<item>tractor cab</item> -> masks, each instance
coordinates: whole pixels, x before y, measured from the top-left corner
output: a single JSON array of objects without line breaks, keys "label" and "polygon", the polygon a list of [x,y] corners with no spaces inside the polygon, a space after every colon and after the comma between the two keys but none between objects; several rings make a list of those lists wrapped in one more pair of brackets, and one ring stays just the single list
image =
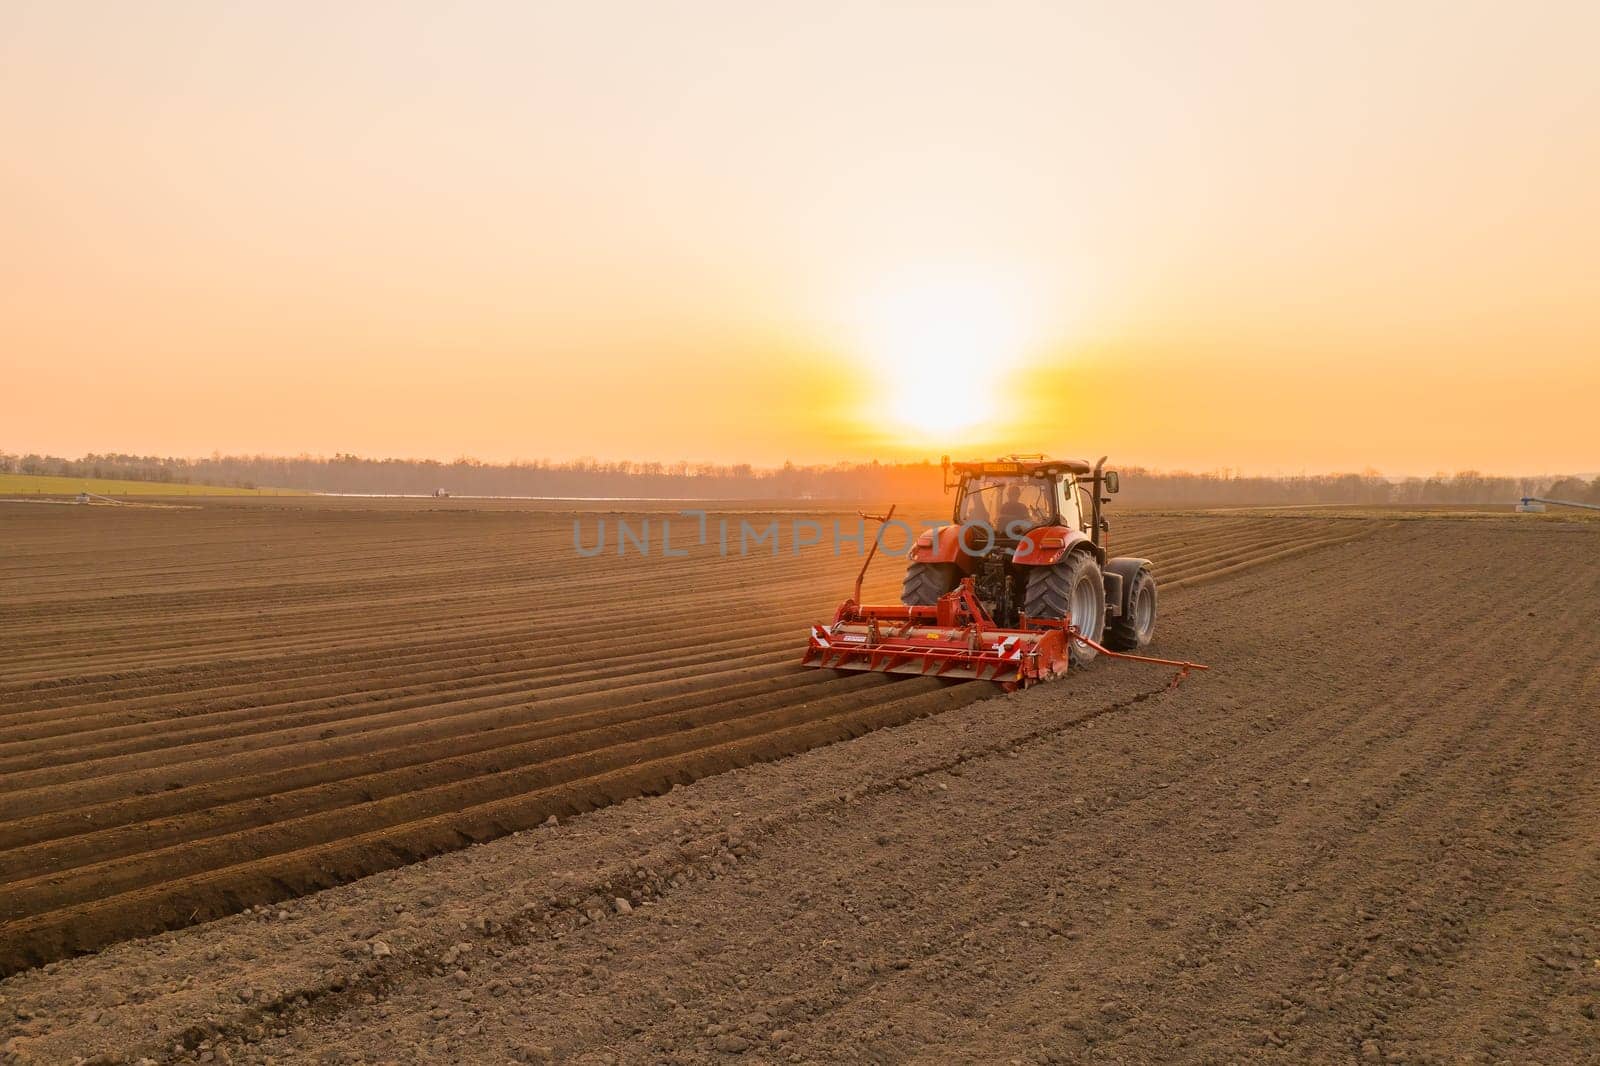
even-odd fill
[{"label": "tractor cab", "polygon": [[1033,474],[971,474],[961,478],[953,519],[955,525],[983,527],[994,530],[997,539],[1008,543],[1020,540],[1027,531],[1044,526],[1061,526],[1082,530],[1080,502],[1075,484],[1067,478]]},{"label": "tractor cab", "polygon": [[950,463],[947,457],[944,463],[946,489],[957,491],[952,520],[959,527],[993,530],[995,541],[1010,544],[1020,541],[1029,531],[1043,527],[1058,527],[1094,535],[1078,478],[1093,473],[1093,467],[1080,460],[1047,460],[1042,456],[1013,456],[992,462]]}]

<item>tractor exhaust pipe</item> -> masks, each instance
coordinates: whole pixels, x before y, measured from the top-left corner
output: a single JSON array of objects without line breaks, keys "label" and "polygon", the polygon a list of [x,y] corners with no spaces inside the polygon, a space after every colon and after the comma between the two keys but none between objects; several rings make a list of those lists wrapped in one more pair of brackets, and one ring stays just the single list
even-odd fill
[{"label": "tractor exhaust pipe", "polygon": [[1106,549],[1103,534],[1102,515],[1104,467],[1108,457],[1103,455],[1095,464],[1092,474],[1091,542],[1103,553]]}]

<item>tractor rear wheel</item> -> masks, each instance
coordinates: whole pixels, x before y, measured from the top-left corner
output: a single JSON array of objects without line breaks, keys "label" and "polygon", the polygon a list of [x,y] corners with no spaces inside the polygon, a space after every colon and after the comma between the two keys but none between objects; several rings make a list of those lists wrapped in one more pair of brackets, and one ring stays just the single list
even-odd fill
[{"label": "tractor rear wheel", "polygon": [[935,606],[939,599],[955,589],[959,581],[959,570],[953,563],[912,563],[907,569],[902,588],[901,603],[907,606]]},{"label": "tractor rear wheel", "polygon": [[1108,623],[1104,643],[1108,648],[1118,651],[1137,651],[1149,645],[1152,639],[1157,610],[1157,591],[1155,579],[1149,570],[1140,568],[1134,576],[1131,588],[1127,590],[1125,611],[1120,617]]},{"label": "tractor rear wheel", "polygon": [[[1099,642],[1104,632],[1106,609],[1104,581],[1099,564],[1093,555],[1085,551],[1074,551],[1055,565],[1030,568],[1026,587],[1024,612],[1029,618],[1069,620],[1081,635]],[[1071,666],[1083,666],[1096,657],[1097,651],[1074,640],[1069,650]]]}]

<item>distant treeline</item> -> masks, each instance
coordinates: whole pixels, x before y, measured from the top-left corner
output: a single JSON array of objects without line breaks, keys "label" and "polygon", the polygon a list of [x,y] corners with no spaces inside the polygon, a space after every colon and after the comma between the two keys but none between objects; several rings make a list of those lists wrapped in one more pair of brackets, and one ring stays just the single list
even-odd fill
[{"label": "distant treeline", "polygon": [[[936,499],[941,492],[941,470],[936,463],[849,463],[771,468],[737,465],[581,460],[569,462],[536,461],[494,464],[470,460],[369,459],[347,454],[325,457],[215,456],[197,459],[107,454],[74,459],[0,453],[0,472],[249,488],[274,487],[326,492],[427,495],[441,489],[453,495],[880,500],[906,503]],[[1600,481],[1550,475],[1517,478],[1489,476],[1470,471],[1424,478],[1387,479],[1375,472],[1274,477],[1242,477],[1226,473],[1159,472],[1123,466],[1121,503],[1126,505],[1204,507],[1333,504],[1508,504],[1531,494],[1600,504]]]}]

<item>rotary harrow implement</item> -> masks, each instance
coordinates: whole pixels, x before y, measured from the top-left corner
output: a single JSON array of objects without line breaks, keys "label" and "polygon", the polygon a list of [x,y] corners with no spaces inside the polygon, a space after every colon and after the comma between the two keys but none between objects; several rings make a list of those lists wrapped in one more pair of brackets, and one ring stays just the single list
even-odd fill
[{"label": "rotary harrow implement", "polygon": [[1069,632],[1060,622],[1014,629],[998,628],[986,614],[969,578],[932,606],[864,606],[851,599],[840,605],[831,626],[814,625],[802,664],[825,668],[922,675],[997,682],[1008,691],[1067,673],[1069,663]]},{"label": "rotary harrow implement", "polygon": [[[992,462],[944,463],[946,490],[958,490],[952,523],[923,533],[912,546],[899,605],[863,605],[862,582],[878,548],[876,537],[856,580],[854,595],[839,606],[831,624],[812,626],[802,666],[995,682],[1008,691],[1056,678],[1100,655],[1177,667],[1174,685],[1202,664],[1138,654],[1152,640],[1157,604],[1156,584],[1150,560],[1108,557],[1102,507],[1118,489],[1118,475],[1098,463],[1014,455]],[[862,515],[886,524],[895,514],[892,506],[886,515]]]}]

